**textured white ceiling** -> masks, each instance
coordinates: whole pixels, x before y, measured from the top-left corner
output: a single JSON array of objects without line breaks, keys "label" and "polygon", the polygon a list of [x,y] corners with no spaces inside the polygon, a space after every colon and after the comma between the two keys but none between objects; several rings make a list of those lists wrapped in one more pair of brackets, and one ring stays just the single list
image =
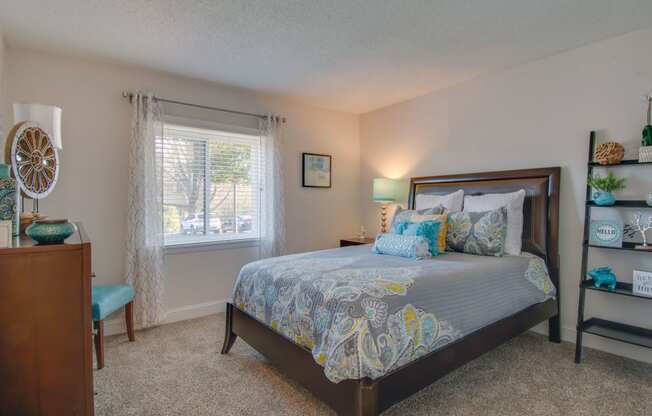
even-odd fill
[{"label": "textured white ceiling", "polygon": [[652,25],[652,0],[288,0],[0,0],[0,24],[9,45],[93,55],[192,77],[291,96],[322,107],[358,113],[365,112],[452,85],[486,73],[544,57],[557,52]]}]

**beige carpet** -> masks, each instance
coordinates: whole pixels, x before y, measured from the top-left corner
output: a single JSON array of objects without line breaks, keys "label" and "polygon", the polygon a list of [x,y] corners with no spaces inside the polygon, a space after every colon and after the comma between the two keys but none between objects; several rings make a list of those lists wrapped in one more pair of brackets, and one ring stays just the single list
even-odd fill
[{"label": "beige carpet", "polygon": [[[241,416],[294,415],[335,415],[331,410],[275,369],[242,340],[238,340],[229,356],[220,355],[224,324],[224,314],[172,324],[136,333],[136,343],[129,343],[123,335],[107,339],[105,368],[95,372],[96,394],[96,414],[100,416],[145,415],[159,416],[174,415],[202,416],[207,415]],[[600,352],[586,349],[584,363],[577,367],[573,361],[574,345],[566,343],[559,345],[549,343],[544,337],[528,333],[479,358],[383,413],[383,416],[398,415],[463,415],[467,416],[520,415],[652,415],[652,366]]]}]

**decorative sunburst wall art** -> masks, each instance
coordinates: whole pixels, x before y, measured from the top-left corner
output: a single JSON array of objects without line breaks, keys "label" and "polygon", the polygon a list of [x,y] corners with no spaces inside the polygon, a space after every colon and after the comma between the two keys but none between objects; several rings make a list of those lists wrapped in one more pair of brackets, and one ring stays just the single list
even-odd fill
[{"label": "decorative sunburst wall art", "polygon": [[58,179],[59,171],[59,159],[58,152],[47,133],[40,128],[38,124],[29,121],[16,124],[9,133],[6,146],[6,159],[12,166],[13,173],[24,195],[33,199],[41,199],[47,197],[54,188]]}]

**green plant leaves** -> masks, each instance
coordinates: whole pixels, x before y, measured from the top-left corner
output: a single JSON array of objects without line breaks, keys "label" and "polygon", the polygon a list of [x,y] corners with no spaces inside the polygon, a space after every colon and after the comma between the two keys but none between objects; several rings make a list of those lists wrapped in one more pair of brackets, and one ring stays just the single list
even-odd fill
[{"label": "green plant leaves", "polygon": [[621,190],[626,188],[625,184],[626,180],[625,178],[619,178],[615,176],[612,172],[609,172],[607,176],[603,177],[598,175],[593,175],[588,178],[588,185],[593,188],[602,191],[607,192],[611,192]]}]

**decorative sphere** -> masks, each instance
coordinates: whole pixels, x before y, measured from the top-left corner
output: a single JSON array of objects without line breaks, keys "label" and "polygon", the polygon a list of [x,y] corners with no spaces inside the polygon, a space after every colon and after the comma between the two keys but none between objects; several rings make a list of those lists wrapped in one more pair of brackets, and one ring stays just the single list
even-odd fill
[{"label": "decorative sphere", "polygon": [[603,165],[611,165],[620,163],[624,157],[624,147],[620,143],[614,142],[607,142],[598,145],[596,149],[595,156],[595,160],[599,163]]}]

